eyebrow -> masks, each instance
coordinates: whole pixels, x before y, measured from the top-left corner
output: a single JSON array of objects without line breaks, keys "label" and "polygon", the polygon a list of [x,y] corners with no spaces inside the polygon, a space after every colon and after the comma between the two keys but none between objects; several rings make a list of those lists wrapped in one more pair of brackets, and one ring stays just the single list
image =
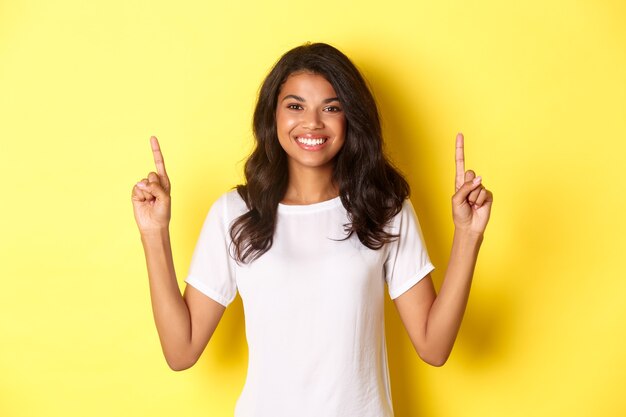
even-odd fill
[{"label": "eyebrow", "polygon": [[[294,99],[300,102],[306,102],[306,100],[300,96],[294,95],[295,94],[290,94],[286,96],[281,100],[283,101],[287,99]],[[339,101],[338,97],[333,97],[325,99],[322,102],[326,104],[335,101]]]}]

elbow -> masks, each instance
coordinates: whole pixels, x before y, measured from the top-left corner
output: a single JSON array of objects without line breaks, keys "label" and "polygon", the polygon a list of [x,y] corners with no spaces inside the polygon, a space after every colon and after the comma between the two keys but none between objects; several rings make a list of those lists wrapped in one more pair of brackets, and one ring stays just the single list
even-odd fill
[{"label": "elbow", "polygon": [[447,361],[451,352],[418,352],[418,354],[423,361],[432,366],[436,367],[440,367],[444,365]]},{"label": "elbow", "polygon": [[169,361],[166,361],[170,369],[177,372],[186,370],[193,366],[193,364],[187,364]]},{"label": "elbow", "polygon": [[186,358],[182,356],[175,357],[173,356],[165,356],[166,362],[170,369],[177,372],[186,370],[190,368],[197,362],[197,358]]},{"label": "elbow", "polygon": [[430,365],[436,367],[440,367],[444,365],[447,361],[448,358],[446,357],[440,357],[442,358],[437,358],[426,360],[425,358],[424,361],[426,362]]}]

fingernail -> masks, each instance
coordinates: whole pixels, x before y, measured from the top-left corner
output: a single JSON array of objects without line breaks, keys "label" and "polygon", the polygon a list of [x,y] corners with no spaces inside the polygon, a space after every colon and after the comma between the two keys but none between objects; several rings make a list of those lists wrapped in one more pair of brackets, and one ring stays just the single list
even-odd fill
[{"label": "fingernail", "polygon": [[476,185],[480,183],[482,179],[482,178],[483,177],[479,176],[475,178],[474,177],[473,184],[474,185]]},{"label": "fingernail", "polygon": [[141,188],[145,188],[147,186],[142,182],[138,182],[136,185]]}]

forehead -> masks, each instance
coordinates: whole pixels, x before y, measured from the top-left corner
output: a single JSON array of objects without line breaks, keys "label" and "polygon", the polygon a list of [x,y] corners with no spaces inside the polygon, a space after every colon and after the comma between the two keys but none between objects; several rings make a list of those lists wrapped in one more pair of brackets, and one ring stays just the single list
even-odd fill
[{"label": "forehead", "polygon": [[314,97],[317,96],[324,96],[323,98],[333,97],[336,96],[335,90],[325,77],[319,74],[308,72],[298,72],[296,73],[290,74],[280,88],[279,95],[296,94],[303,97],[308,96]]}]

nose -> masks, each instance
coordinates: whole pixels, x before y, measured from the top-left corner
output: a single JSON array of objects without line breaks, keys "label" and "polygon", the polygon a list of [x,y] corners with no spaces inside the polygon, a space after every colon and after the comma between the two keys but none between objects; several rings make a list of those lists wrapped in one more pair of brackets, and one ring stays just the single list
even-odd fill
[{"label": "nose", "polygon": [[315,109],[311,109],[304,113],[303,127],[310,129],[319,129],[324,127],[324,125],[321,116],[318,111],[314,110]]}]

